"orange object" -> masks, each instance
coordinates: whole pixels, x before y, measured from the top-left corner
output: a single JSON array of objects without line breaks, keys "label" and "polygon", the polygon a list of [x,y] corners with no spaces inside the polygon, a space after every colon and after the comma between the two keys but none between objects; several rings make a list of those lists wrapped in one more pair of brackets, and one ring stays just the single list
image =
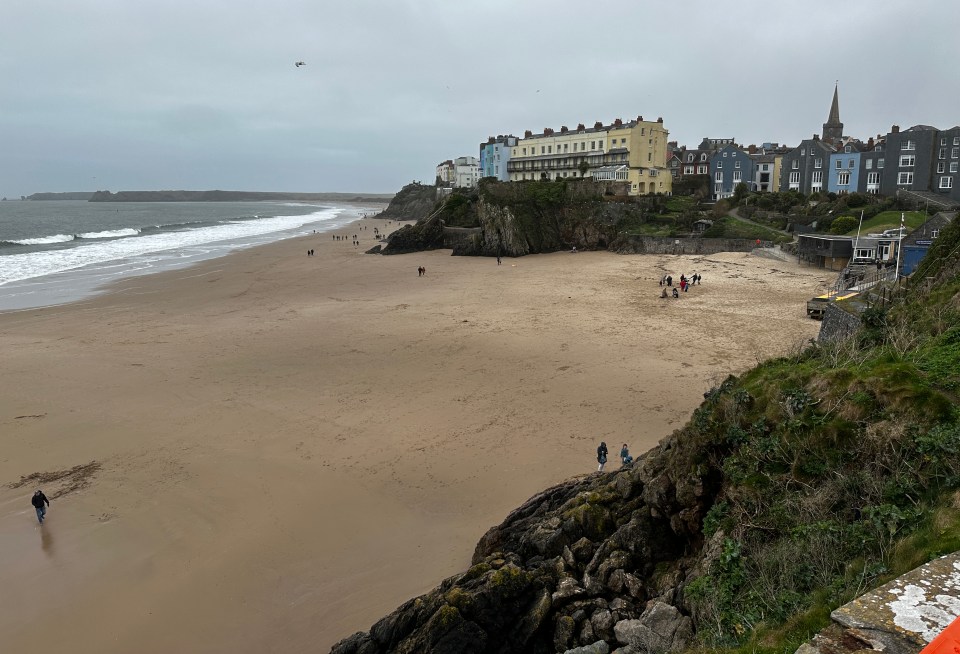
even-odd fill
[{"label": "orange object", "polygon": [[960,618],[956,619],[922,650],[920,654],[960,654]]}]

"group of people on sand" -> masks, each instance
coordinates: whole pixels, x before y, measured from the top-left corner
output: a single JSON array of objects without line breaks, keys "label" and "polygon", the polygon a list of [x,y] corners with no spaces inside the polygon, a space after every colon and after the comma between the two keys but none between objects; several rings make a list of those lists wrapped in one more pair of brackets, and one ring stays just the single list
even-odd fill
[{"label": "group of people on sand", "polygon": [[660,297],[661,299],[669,297],[667,288],[672,288],[672,297],[676,299],[680,298],[680,292],[688,292],[691,286],[700,284],[702,278],[699,273],[695,273],[692,277],[688,278],[683,274],[680,275],[679,284],[674,287],[672,275],[667,274],[663,275],[660,281],[660,285],[662,289]]},{"label": "group of people on sand", "polygon": [[419,267],[418,268],[418,276],[422,277],[426,274],[426,270],[425,267],[421,266]]},{"label": "group of people on sand", "polygon": [[[602,472],[607,461],[608,449],[605,442],[601,442],[597,449],[598,472]],[[630,455],[628,445],[624,443],[620,452],[621,464],[621,468],[633,463],[633,457]]]}]

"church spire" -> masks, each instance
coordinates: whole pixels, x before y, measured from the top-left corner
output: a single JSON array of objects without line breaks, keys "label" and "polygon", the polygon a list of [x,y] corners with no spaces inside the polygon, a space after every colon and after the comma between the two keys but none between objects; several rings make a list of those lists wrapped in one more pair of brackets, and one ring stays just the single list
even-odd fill
[{"label": "church spire", "polygon": [[823,124],[822,140],[826,142],[837,142],[842,138],[843,124],[840,120],[839,112],[838,89],[838,82],[834,91],[833,98],[827,122]]}]

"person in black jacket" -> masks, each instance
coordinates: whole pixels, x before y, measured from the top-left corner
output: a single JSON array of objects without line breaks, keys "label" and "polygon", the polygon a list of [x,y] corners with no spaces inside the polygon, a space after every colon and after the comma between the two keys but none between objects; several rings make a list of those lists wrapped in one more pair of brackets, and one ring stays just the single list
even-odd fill
[{"label": "person in black jacket", "polygon": [[607,461],[608,450],[605,442],[601,442],[600,446],[597,449],[597,459],[599,464],[598,468],[598,472],[602,472],[604,466]]},{"label": "person in black jacket", "polygon": [[46,510],[50,503],[48,499],[39,488],[32,497],[31,502],[35,509],[39,523],[42,524],[45,518]]}]

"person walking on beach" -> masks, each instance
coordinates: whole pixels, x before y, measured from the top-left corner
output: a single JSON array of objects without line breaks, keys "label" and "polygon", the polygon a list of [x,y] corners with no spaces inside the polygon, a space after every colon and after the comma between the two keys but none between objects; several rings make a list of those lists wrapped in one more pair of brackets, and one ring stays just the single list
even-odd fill
[{"label": "person walking on beach", "polygon": [[598,468],[598,472],[602,472],[607,459],[608,450],[605,442],[601,442],[600,446],[597,449],[597,459],[599,464]]},{"label": "person walking on beach", "polygon": [[50,504],[48,499],[42,491],[43,490],[37,489],[31,499],[31,504],[35,509],[39,523],[42,525],[45,519],[46,509]]},{"label": "person walking on beach", "polygon": [[622,463],[622,467],[632,463],[633,457],[629,453],[628,444],[624,443],[621,450],[620,455]]},{"label": "person walking on beach", "polygon": [[501,265],[501,256],[498,254],[496,258],[497,264],[497,265]]}]

